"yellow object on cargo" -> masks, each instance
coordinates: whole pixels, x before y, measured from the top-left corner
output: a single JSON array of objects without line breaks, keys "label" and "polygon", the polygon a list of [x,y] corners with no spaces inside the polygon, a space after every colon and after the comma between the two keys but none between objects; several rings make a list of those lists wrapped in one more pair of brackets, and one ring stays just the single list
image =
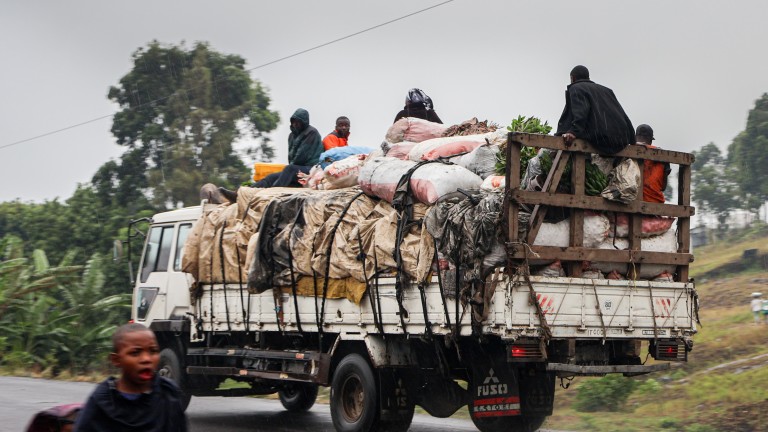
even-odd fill
[{"label": "yellow object on cargo", "polygon": [[257,181],[261,180],[268,175],[282,171],[286,165],[284,164],[274,163],[256,162],[253,166],[253,181]]}]

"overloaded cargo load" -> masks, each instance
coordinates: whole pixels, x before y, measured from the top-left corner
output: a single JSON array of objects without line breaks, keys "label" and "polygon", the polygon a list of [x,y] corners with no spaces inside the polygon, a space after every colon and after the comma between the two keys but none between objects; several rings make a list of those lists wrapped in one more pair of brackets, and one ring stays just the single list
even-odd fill
[{"label": "overloaded cargo load", "polygon": [[[205,213],[195,225],[184,252],[183,269],[194,277],[197,285],[215,283],[246,284],[251,292],[257,293],[276,287],[298,287],[298,293],[335,295],[359,302],[367,283],[374,275],[402,273],[411,281],[424,282],[439,268],[447,280],[452,277],[451,270],[459,266],[464,270],[465,281],[481,280],[494,269],[505,266],[506,257],[503,231],[504,178],[496,176],[483,179],[469,170],[448,160],[418,162],[388,157],[353,156],[329,164],[324,175],[333,175],[347,166],[345,187],[322,190],[287,188],[260,189],[240,187],[236,204],[223,204]],[[583,218],[583,247],[603,249],[627,249],[628,217],[621,213],[587,213]],[[647,216],[642,221],[642,250],[674,253],[677,249],[675,230],[671,230],[675,218]],[[570,218],[544,221],[531,245],[568,247],[570,232]],[[584,277],[603,278],[624,278],[629,270],[628,264],[584,261]],[[532,258],[528,260],[533,274],[564,276],[559,260]],[[653,279],[674,273],[674,265],[645,265],[638,275],[643,279]],[[398,192],[412,200],[410,218],[404,222],[404,213],[391,205]],[[521,238],[525,236],[530,213],[523,211],[518,213]],[[530,158],[526,175],[531,179],[530,172],[539,157]],[[485,144],[462,157],[470,156]]]}]

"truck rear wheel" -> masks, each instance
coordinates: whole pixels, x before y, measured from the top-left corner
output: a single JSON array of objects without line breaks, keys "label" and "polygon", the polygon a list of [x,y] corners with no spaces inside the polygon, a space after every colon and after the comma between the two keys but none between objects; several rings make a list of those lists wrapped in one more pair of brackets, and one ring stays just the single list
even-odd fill
[{"label": "truck rear wheel", "polygon": [[528,416],[512,416],[489,418],[476,418],[470,414],[473,422],[478,429],[482,432],[533,432],[539,429],[544,422],[546,418],[545,416],[538,416],[534,417]]},{"label": "truck rear wheel", "polygon": [[290,412],[301,412],[309,410],[314,404],[318,394],[318,386],[315,384],[301,384],[297,383],[284,386],[278,393],[280,401],[285,409]]},{"label": "truck rear wheel", "polygon": [[160,356],[157,373],[158,375],[169,379],[175,382],[180,389],[182,394],[181,399],[182,409],[186,411],[191,399],[191,395],[185,388],[185,375],[181,366],[178,354],[171,348],[165,348],[160,352]]},{"label": "truck rear wheel", "polygon": [[330,403],[332,420],[336,430],[342,432],[359,432],[368,431],[372,429],[377,417],[378,405],[377,389],[374,374],[369,364],[361,355],[353,353],[344,357],[338,365],[332,379]]}]

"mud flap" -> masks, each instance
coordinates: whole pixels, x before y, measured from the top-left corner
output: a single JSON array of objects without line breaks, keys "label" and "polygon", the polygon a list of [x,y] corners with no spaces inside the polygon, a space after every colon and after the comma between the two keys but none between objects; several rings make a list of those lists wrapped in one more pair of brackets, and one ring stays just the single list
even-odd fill
[{"label": "mud flap", "polygon": [[390,368],[378,369],[379,380],[380,414],[382,420],[394,420],[413,415],[414,401],[408,390],[406,383],[408,381],[396,369]]},{"label": "mud flap", "polygon": [[555,373],[531,368],[518,369],[518,375],[521,398],[521,408],[523,413],[527,416],[547,416],[552,415],[553,409],[556,378]]},{"label": "mud flap", "polygon": [[472,416],[477,419],[521,415],[521,407],[518,380],[516,369],[512,367],[504,360],[496,360],[475,356],[473,360],[472,373],[472,381],[470,385],[470,392],[472,400],[469,409]]}]

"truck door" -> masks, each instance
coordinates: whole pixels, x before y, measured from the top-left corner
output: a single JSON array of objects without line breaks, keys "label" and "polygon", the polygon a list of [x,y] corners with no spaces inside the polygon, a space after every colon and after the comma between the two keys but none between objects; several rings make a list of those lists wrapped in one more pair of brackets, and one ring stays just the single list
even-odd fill
[{"label": "truck door", "polygon": [[154,320],[164,320],[183,317],[189,306],[188,282],[186,274],[181,272],[181,260],[184,242],[191,228],[191,223],[180,223],[171,225],[158,225],[151,228],[146,242],[137,284],[132,314],[133,318],[148,325]]}]

